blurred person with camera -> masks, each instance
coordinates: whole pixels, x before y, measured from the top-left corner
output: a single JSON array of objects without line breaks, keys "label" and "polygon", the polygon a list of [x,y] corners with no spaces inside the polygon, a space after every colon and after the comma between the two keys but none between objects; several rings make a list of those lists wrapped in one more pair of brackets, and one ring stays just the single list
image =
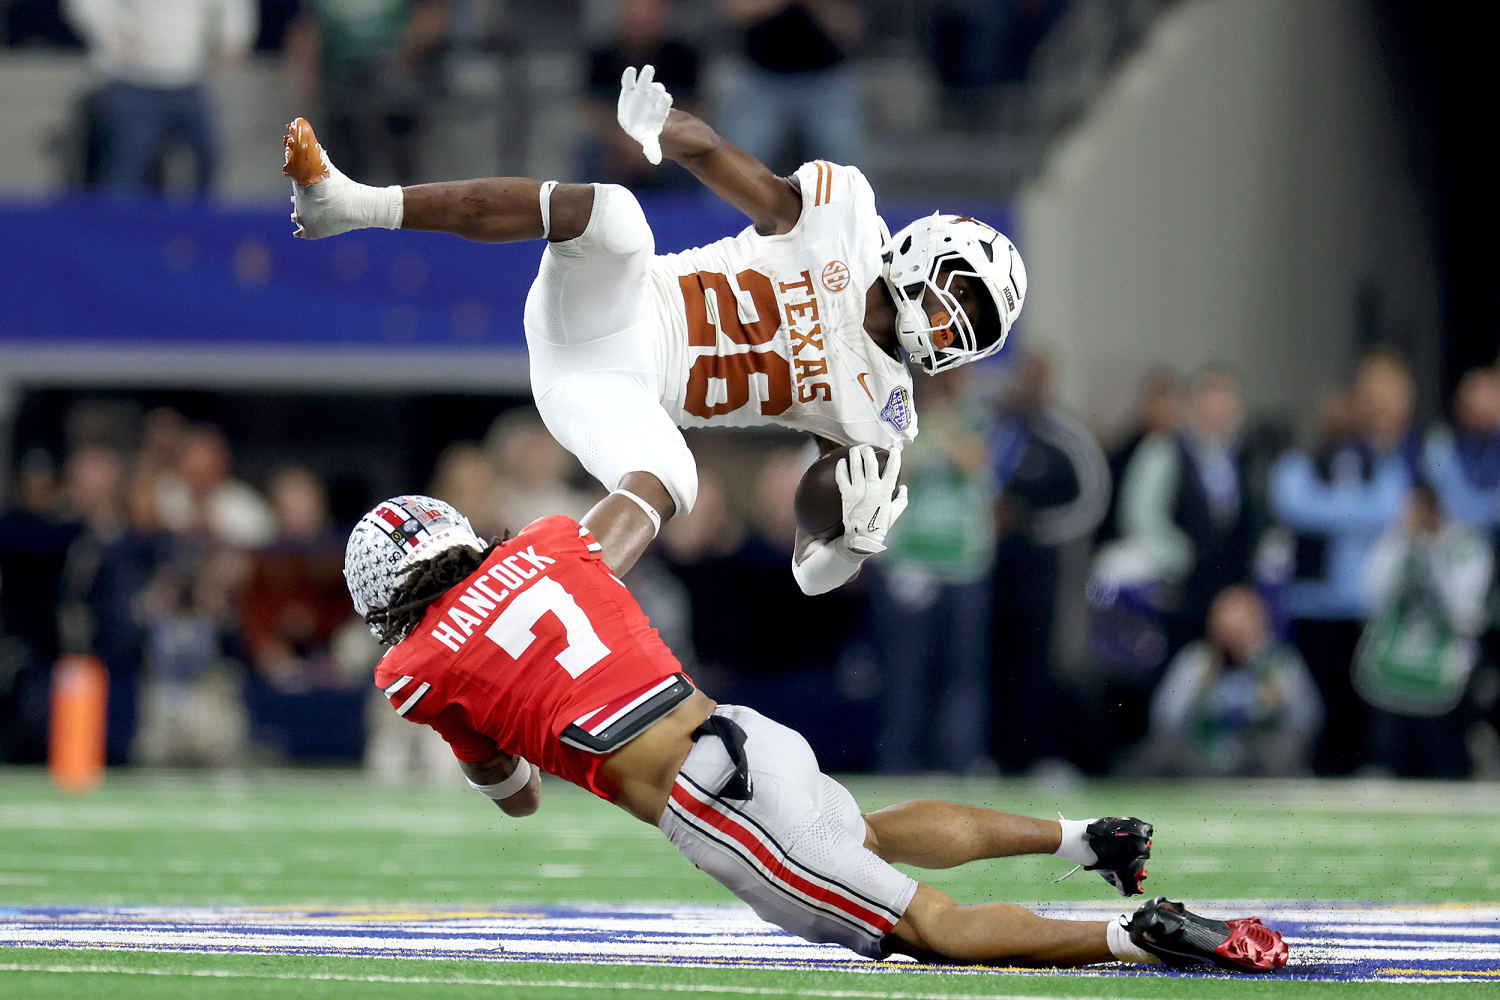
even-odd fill
[{"label": "blurred person with camera", "polygon": [[1124,770],[1131,774],[1209,777],[1291,777],[1310,773],[1312,746],[1323,720],[1323,705],[1309,671],[1295,648],[1275,638],[1265,602],[1252,588],[1236,585],[1222,590],[1210,605],[1205,636],[1191,643],[1175,656],[1152,697],[1148,738]]}]

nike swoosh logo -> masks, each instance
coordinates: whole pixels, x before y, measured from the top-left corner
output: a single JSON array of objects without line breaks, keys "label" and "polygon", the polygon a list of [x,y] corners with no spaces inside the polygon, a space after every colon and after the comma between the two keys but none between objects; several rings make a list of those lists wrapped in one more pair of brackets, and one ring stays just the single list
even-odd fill
[{"label": "nike swoosh logo", "polygon": [[860,372],[857,377],[859,382],[869,398],[873,401],[875,398],[866,381],[868,373],[866,372]]}]

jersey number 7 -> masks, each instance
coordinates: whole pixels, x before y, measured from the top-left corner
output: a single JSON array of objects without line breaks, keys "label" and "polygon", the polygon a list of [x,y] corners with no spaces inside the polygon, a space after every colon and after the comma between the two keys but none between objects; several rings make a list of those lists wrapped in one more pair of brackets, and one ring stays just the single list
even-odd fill
[{"label": "jersey number 7", "polygon": [[572,596],[554,579],[545,576],[516,597],[486,630],[485,635],[517,662],[538,637],[534,629],[539,620],[548,613],[554,614],[564,626],[567,646],[556,654],[556,661],[571,677],[576,678],[608,656],[610,651],[599,638],[591,622]]}]

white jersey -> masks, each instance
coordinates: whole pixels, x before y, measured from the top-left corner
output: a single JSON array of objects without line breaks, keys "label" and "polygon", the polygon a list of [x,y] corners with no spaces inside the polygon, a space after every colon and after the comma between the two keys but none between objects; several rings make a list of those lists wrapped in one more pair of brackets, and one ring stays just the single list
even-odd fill
[{"label": "white jersey", "polygon": [[872,444],[891,449],[914,439],[917,429],[909,367],[881,350],[863,329],[867,289],[881,278],[881,248],[886,236],[869,183],[857,168],[813,160],[795,171],[802,195],[802,212],[795,226],[786,234],[762,236],[749,227],[739,234],[697,249],[655,257],[649,277],[659,316],[659,356],[663,361],[662,405],[680,427],[779,425],[845,444]]}]

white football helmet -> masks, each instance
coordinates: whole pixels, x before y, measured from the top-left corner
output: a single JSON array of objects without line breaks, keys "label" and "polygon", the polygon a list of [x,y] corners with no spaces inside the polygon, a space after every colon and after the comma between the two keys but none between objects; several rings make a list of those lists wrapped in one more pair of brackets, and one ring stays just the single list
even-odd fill
[{"label": "white football helmet", "polygon": [[468,519],[447,503],[429,496],[403,495],[383,501],[362,516],[351,533],[346,548],[344,575],[356,610],[362,617],[374,609],[386,607],[402,576],[411,565],[462,544],[483,552],[486,546],[475,533]]},{"label": "white football helmet", "polygon": [[[896,332],[900,346],[930,374],[986,357],[1000,350],[1024,302],[1027,285],[1025,267],[1013,243],[992,227],[971,217],[935,214],[915,221],[891,236],[883,249],[884,278],[897,307]],[[957,275],[964,275],[987,292],[999,331],[976,331],[948,286]],[[942,306],[930,316],[923,305],[924,293],[931,289]]]}]

